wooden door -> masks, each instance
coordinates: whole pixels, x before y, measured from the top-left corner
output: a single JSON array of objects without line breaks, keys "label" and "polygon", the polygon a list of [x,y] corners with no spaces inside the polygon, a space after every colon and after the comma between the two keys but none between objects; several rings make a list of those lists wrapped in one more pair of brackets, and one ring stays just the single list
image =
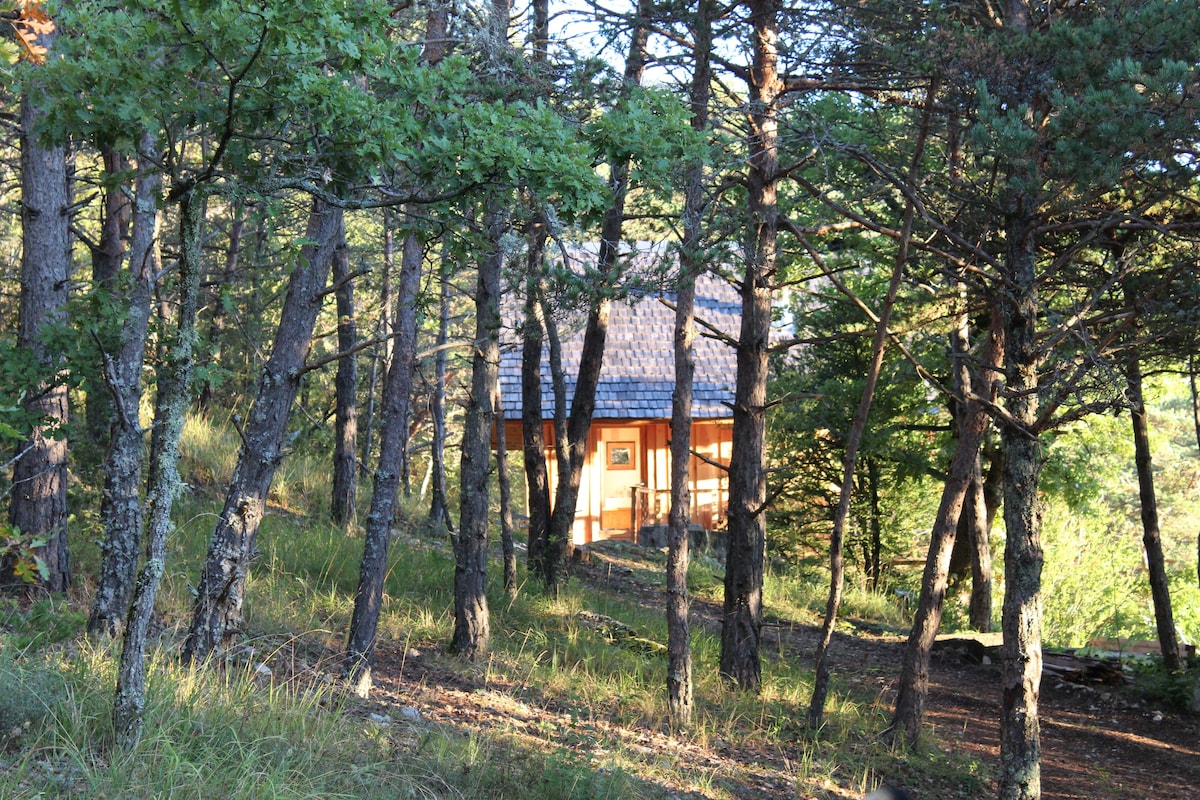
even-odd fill
[{"label": "wooden door", "polygon": [[601,431],[598,454],[601,464],[600,526],[605,535],[633,534],[633,488],[643,484],[642,476],[644,455],[640,428],[608,428]]}]

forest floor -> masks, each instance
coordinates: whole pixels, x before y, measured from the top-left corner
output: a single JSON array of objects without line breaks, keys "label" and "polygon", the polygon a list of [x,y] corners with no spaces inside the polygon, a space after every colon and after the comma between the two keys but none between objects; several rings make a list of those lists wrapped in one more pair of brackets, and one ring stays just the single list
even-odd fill
[{"label": "forest floor", "polygon": [[[566,742],[583,756],[602,753],[603,742],[615,739],[671,767],[681,777],[672,788],[674,796],[692,799],[716,795],[757,800],[788,798],[850,798],[833,782],[820,786],[796,783],[794,765],[802,755],[776,746],[733,745],[718,741],[702,745],[674,739],[662,731],[622,727],[598,716],[582,720],[554,698],[540,696],[533,687],[508,685],[493,675],[466,675],[417,643],[404,647],[383,641],[378,649],[371,700],[361,711],[383,719],[417,718],[482,733],[511,736],[533,748],[559,748]],[[1127,685],[1080,685],[1049,678],[1043,681],[1040,708],[1042,743],[1042,797],[1048,800],[1192,800],[1200,783],[1200,717],[1153,707]],[[973,664],[950,652],[934,654],[925,722],[932,732],[926,744],[943,753],[968,756],[994,769],[999,753],[1000,665]],[[872,632],[864,624],[861,630],[836,636],[830,653],[835,677],[862,698],[891,702],[904,644],[902,635]],[[613,591],[656,608],[663,607],[664,591],[602,553],[594,553],[590,563],[575,566],[574,578],[604,591]],[[770,618],[764,628],[764,651],[786,658],[812,660],[819,629]],[[944,800],[969,796],[949,774],[943,783],[920,770],[906,776],[902,760],[888,780],[909,790],[915,800]],[[721,608],[715,603],[693,600],[693,625],[717,626]],[[713,775],[709,790],[682,775]],[[996,795],[985,775],[983,798]]]}]

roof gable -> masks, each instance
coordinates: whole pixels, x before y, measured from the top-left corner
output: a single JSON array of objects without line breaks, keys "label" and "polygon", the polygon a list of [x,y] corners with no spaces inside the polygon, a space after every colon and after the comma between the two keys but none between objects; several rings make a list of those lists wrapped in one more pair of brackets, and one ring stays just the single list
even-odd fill
[{"label": "roof gable", "polygon": [[[674,382],[674,291],[612,303],[604,360],[597,390],[594,417],[598,419],[670,419]],[[692,413],[693,418],[730,418],[736,369],[736,352],[728,343],[705,333],[705,329],[714,330],[733,340],[740,329],[741,299],[734,286],[722,278],[707,273],[697,278],[695,312],[698,321],[695,354],[694,395]],[[519,419],[521,406],[521,353],[514,326],[506,326],[500,369],[501,394],[507,419]],[[584,315],[579,315],[560,327],[568,405],[574,392],[582,344]],[[554,402],[547,348],[542,349],[542,419],[552,419]]]}]

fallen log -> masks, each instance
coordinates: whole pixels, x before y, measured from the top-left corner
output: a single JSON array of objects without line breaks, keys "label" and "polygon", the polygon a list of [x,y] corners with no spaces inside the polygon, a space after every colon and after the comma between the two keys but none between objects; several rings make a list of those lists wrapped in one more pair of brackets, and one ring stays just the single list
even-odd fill
[{"label": "fallen log", "polygon": [[[1107,684],[1121,684],[1125,677],[1120,658],[1115,655],[1086,655],[1071,651],[1043,653],[1043,676],[1061,681],[1082,684],[1102,683]],[[933,647],[934,652],[956,655],[968,663],[987,665],[1000,662],[1003,657],[1003,647],[1002,636],[998,633],[966,633],[938,635]]]},{"label": "fallen log", "polygon": [[963,632],[963,633],[937,635],[933,647],[933,652],[949,653],[957,655],[965,661],[975,664],[985,664],[998,663],[1002,655],[1002,637],[1000,633]]},{"label": "fallen log", "polygon": [[1061,681],[1080,684],[1098,683],[1118,685],[1124,681],[1124,673],[1120,660],[1116,658],[1100,658],[1068,653],[1046,653],[1043,657],[1043,678],[1051,677]]}]

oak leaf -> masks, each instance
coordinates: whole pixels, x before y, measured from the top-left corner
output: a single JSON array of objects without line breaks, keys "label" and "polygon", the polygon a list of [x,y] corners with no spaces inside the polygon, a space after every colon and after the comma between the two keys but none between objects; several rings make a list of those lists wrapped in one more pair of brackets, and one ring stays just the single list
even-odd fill
[{"label": "oak leaf", "polygon": [[47,58],[48,48],[39,42],[54,32],[55,24],[51,17],[43,10],[41,0],[32,0],[28,2],[18,3],[15,17],[7,20],[12,27],[28,61],[35,64],[44,64]]}]

